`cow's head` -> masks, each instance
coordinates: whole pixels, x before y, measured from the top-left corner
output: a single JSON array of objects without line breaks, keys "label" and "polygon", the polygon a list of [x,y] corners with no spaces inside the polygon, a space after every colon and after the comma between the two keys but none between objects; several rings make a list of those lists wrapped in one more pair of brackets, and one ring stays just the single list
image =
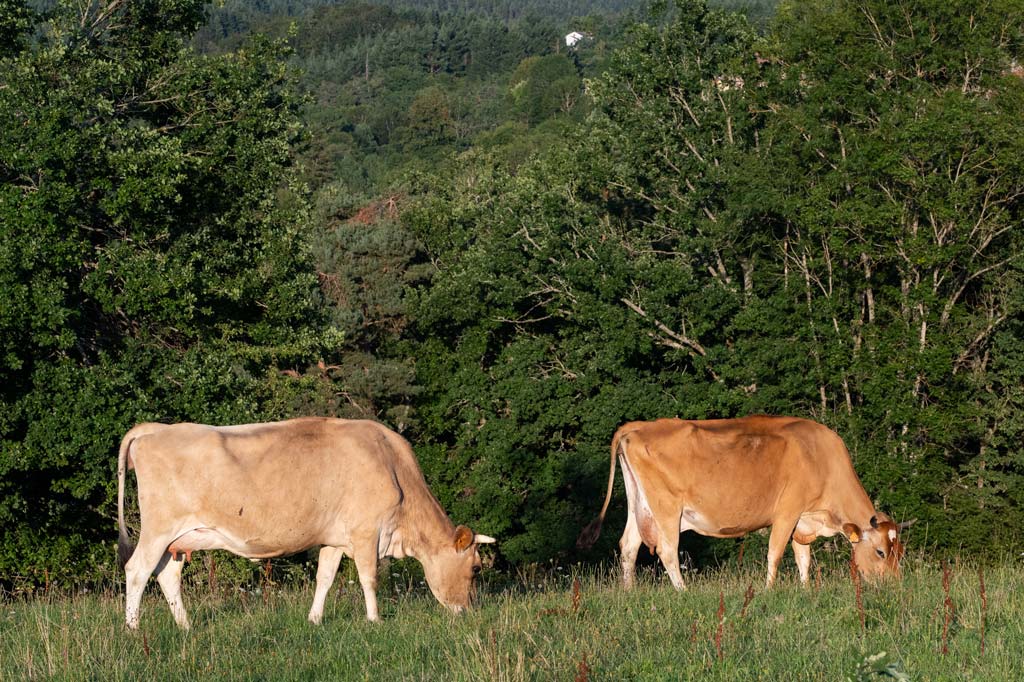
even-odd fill
[{"label": "cow's head", "polygon": [[426,580],[434,596],[445,606],[454,612],[459,613],[471,607],[472,600],[475,595],[475,579],[482,566],[480,557],[477,549],[479,544],[494,543],[495,539],[485,535],[475,534],[466,526],[460,525],[455,528],[454,535],[442,544],[438,551],[428,559],[422,562]]},{"label": "cow's head", "polygon": [[886,516],[881,514],[870,517],[870,527],[863,529],[852,523],[843,524],[843,531],[853,545],[853,555],[860,573],[869,578],[897,577],[901,574],[900,563],[905,551],[899,537],[899,531],[913,523],[913,521],[899,524],[894,522]]}]

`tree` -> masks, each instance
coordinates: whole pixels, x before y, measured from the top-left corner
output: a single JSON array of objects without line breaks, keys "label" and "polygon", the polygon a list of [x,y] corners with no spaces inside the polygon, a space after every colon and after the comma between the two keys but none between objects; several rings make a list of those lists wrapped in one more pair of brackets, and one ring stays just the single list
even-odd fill
[{"label": "tree", "polygon": [[750,194],[766,197],[772,219],[784,230],[784,274],[793,293],[800,291],[807,305],[801,319],[808,356],[813,358],[821,412],[846,428],[869,486],[884,501],[935,522],[929,539],[952,545],[966,540],[979,519],[944,513],[952,505],[973,511],[990,530],[1014,523],[1015,515],[1002,516],[982,507],[987,476],[1017,490],[1024,482],[1009,453],[994,456],[998,410],[985,397],[1005,360],[997,351],[1015,352],[995,336],[1020,316],[1019,291],[1024,242],[1018,226],[1024,194],[1019,126],[1024,88],[1008,71],[1020,54],[1023,24],[1020,2],[952,4],[922,0],[907,4],[830,2],[786,7],[780,14],[773,47],[766,51],[749,96],[764,125],[750,170]]},{"label": "tree", "polygon": [[19,50],[24,48],[30,30],[34,24],[34,13],[23,0],[0,0],[0,58],[16,54]]},{"label": "tree", "polygon": [[[677,414],[692,417],[720,415],[748,396],[739,386],[713,381],[709,345],[725,336],[716,323],[734,312],[743,293],[718,284],[703,266],[713,251],[689,220],[711,224],[703,209],[717,176],[710,157],[727,126],[719,99],[702,100],[713,75],[726,68],[752,37],[741,20],[694,6],[663,37],[652,27],[638,27],[635,41],[614,60],[608,75],[591,83],[603,116],[510,173],[493,154],[470,153],[461,158],[461,171],[449,186],[442,181],[421,190],[422,202],[407,217],[435,269],[430,285],[420,290],[413,316],[417,376],[424,388],[419,404],[421,458],[444,503],[502,538],[501,551],[510,561],[543,560],[570,548],[606,477],[607,446],[614,429],[625,420]],[[694,116],[708,115],[707,127],[699,130],[676,101],[658,100],[670,93],[693,100]],[[688,164],[701,199],[693,200],[670,163]],[[526,60],[517,72],[528,78],[542,62]],[[676,153],[664,162],[660,146],[669,137]],[[686,121],[656,119],[649,112],[675,112]],[[673,173],[639,185],[635,176]],[[657,205],[646,191],[666,191]],[[687,214],[678,217],[670,209],[686,205]],[[659,51],[672,49],[673,61]]]},{"label": "tree", "polygon": [[407,114],[407,124],[405,132],[406,147],[414,149],[419,147],[432,146],[445,143],[453,137],[453,126],[447,97],[440,87],[430,86],[418,92],[409,107]]},{"label": "tree", "polygon": [[323,293],[329,306],[332,325],[344,333],[344,344],[337,365],[322,368],[324,380],[333,380],[340,389],[335,412],[342,417],[379,420],[404,433],[415,425],[415,416],[411,408],[419,389],[415,382],[414,359],[401,354],[399,340],[410,321],[406,289],[422,280],[424,267],[415,263],[418,253],[418,242],[395,221],[402,197],[396,194],[380,200],[358,204],[337,185],[331,185],[318,193],[314,222],[322,226],[313,243]]},{"label": "tree", "polygon": [[197,57],[184,43],[204,18],[202,2],[109,0],[97,3],[58,3],[36,41],[23,43],[0,63],[0,371],[0,577],[99,574],[111,565],[108,538],[112,527],[115,455],[120,436],[135,422],[145,420],[231,423],[316,410],[331,395],[313,379],[294,379],[278,370],[315,363],[337,340],[324,324],[310,257],[301,232],[307,209],[301,188],[291,180],[291,149],[303,133],[298,117],[300,102],[284,44],[255,39],[237,52],[215,57]]},{"label": "tree", "polygon": [[881,509],[930,522],[929,540],[949,548],[993,549],[979,528],[1018,538],[1022,479],[1015,407],[1019,360],[1021,237],[1022,80],[1012,75],[1022,36],[1019,3],[988,4],[986,11],[924,0],[908,4],[830,2],[787,8],[773,34],[759,42],[744,20],[691,0],[680,0],[664,26],[638,25],[601,75],[587,83],[596,110],[579,132],[510,173],[495,154],[466,153],[456,178],[431,182],[409,220],[435,270],[429,287],[422,287],[413,319],[426,469],[441,482],[445,501],[503,538],[501,551],[511,560],[538,560],[567,549],[606,479],[607,443],[615,427],[628,419],[728,417],[760,412],[811,416],[844,436],[865,486]]},{"label": "tree", "polygon": [[544,56],[532,56],[523,60],[515,70],[510,80],[510,92],[516,110],[527,123],[534,125],[558,113],[567,113],[572,110],[581,95],[582,83],[573,63],[569,58],[561,54],[553,54]]}]

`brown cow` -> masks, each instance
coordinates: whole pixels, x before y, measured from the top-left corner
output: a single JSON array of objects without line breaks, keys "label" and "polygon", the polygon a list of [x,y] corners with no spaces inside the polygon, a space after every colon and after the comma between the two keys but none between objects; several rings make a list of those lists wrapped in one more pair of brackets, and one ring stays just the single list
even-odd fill
[{"label": "brown cow", "polygon": [[876,511],[853,469],[846,446],[838,435],[823,425],[800,418],[758,416],[735,419],[688,421],[677,419],[627,423],[613,436],[608,492],[599,516],[581,534],[577,545],[585,549],[596,541],[611,498],[617,456],[622,468],[628,503],[627,525],[620,542],[623,576],[626,587],[632,587],[637,552],[642,542],[658,554],[675,588],[685,588],[679,567],[678,546],[680,532],[691,530],[710,537],[737,537],[770,525],[767,585],[774,583],[778,563],[790,538],[802,583],[807,583],[811,556],[809,544],[816,538],[844,534],[853,544],[853,553],[860,571],[867,576],[898,575],[903,549],[897,534],[902,527]]},{"label": "brown cow", "polygon": [[[140,424],[122,439],[118,463],[119,556],[126,571],[126,621],[129,628],[137,629],[142,592],[154,571],[179,627],[190,626],[181,599],[181,555],[204,549],[224,549],[253,560],[284,556],[321,545],[313,604],[308,617],[313,624],[321,622],[325,599],[344,554],[353,557],[365,597],[367,620],[379,620],[375,590],[379,558],[413,556],[422,563],[427,583],[437,600],[456,613],[469,607],[474,593],[474,578],[482,566],[476,545],[495,540],[452,523],[428,488],[409,444],[400,436],[376,422],[304,417],[284,422],[218,427],[195,424]],[[124,522],[124,492],[126,469],[136,469],[141,527],[137,549],[130,546]]]}]

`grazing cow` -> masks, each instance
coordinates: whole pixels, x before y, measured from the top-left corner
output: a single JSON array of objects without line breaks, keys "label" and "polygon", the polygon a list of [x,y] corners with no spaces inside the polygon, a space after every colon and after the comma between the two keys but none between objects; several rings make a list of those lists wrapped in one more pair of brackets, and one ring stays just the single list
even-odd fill
[{"label": "grazing cow", "polygon": [[898,575],[903,549],[897,534],[903,526],[876,512],[852,466],[848,452],[840,436],[823,425],[800,418],[755,416],[746,418],[693,421],[670,419],[625,424],[615,433],[611,447],[611,468],[606,498],[598,518],[581,532],[577,545],[586,549],[596,541],[612,495],[617,456],[622,469],[628,504],[627,524],[619,544],[625,587],[632,587],[636,557],[641,541],[658,554],[675,588],[684,588],[678,557],[679,534],[689,529],[710,537],[739,537],[751,531],[770,526],[767,585],[774,583],[778,563],[790,538],[802,582],[807,583],[811,556],[809,544],[816,538],[844,534],[853,545],[853,554],[860,571],[867,576]]},{"label": "grazing cow", "polygon": [[[137,628],[142,594],[149,576],[155,573],[178,626],[189,627],[181,596],[182,557],[202,549],[224,549],[253,560],[286,556],[320,545],[315,594],[308,619],[315,624],[321,622],[325,599],[344,554],[353,557],[365,598],[367,620],[379,620],[375,590],[379,558],[415,556],[423,565],[426,581],[437,600],[456,613],[469,607],[474,593],[474,578],[482,566],[476,545],[495,540],[452,523],[427,486],[410,445],[402,437],[376,422],[321,418],[303,418],[282,422],[218,427],[195,424],[139,424],[122,439],[118,462],[119,557],[126,571],[126,621],[129,628]],[[136,469],[141,528],[136,549],[130,546],[124,519],[124,492],[126,469]]]}]

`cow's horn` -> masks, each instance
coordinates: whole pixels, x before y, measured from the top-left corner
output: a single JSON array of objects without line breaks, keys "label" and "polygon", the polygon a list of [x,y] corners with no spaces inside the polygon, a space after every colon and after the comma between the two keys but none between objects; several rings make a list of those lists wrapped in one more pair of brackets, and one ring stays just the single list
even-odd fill
[{"label": "cow's horn", "polygon": [[495,543],[496,539],[492,537],[486,535],[480,534],[474,534],[474,542],[478,544],[488,544]]},{"label": "cow's horn", "polygon": [[907,521],[901,522],[897,524],[897,528],[901,531],[913,525],[917,522],[917,518]]}]

